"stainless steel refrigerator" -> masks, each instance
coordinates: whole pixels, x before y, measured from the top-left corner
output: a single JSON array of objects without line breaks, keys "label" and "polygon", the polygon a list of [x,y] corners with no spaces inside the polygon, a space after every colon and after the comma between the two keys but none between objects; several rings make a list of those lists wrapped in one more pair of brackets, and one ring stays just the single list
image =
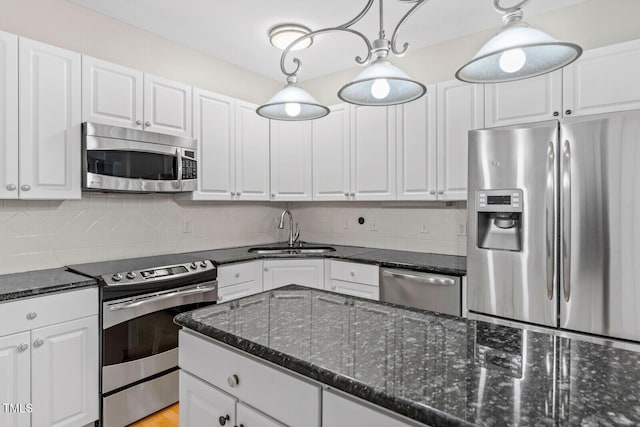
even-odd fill
[{"label": "stainless steel refrigerator", "polygon": [[640,110],[474,131],[469,132],[468,241],[468,309],[474,313],[596,335],[640,342]]}]

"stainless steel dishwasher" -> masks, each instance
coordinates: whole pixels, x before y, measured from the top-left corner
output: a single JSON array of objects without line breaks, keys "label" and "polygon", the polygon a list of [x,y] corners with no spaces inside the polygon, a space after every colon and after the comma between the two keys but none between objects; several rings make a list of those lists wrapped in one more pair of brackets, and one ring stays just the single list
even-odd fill
[{"label": "stainless steel dishwasher", "polygon": [[433,311],[457,316],[461,316],[462,297],[460,277],[418,272],[409,270],[391,269],[380,269],[380,300],[386,302]]}]

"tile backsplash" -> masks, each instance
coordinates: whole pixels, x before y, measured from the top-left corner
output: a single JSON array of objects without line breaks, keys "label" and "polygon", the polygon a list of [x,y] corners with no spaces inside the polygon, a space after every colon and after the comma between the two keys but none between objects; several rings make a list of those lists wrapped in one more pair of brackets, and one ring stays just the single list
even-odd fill
[{"label": "tile backsplash", "polygon": [[[457,255],[466,255],[467,208],[464,202],[453,203],[449,206],[442,202],[403,203],[377,202],[321,203],[294,203],[290,205],[295,221],[299,223],[301,231],[301,239],[305,241],[362,246],[391,249]],[[364,225],[357,222],[361,216],[364,220]]]},{"label": "tile backsplash", "polygon": [[50,201],[34,201],[0,200],[0,274],[57,267],[70,264],[171,253],[176,253],[234,246],[275,242],[283,239],[284,234],[276,229],[275,219],[286,205],[281,203],[268,203],[189,202],[177,201],[170,195],[83,194],[82,200]]}]

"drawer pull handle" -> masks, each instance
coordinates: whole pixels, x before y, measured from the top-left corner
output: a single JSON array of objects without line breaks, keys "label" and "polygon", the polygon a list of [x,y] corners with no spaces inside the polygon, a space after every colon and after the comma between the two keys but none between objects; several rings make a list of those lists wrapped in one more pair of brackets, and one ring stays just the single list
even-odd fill
[{"label": "drawer pull handle", "polygon": [[23,343],[24,344],[20,344],[17,348],[18,352],[23,352],[27,350],[29,346],[27,344]]},{"label": "drawer pull handle", "polygon": [[221,426],[223,426],[227,423],[226,422],[230,420],[230,416],[228,415],[224,415],[226,416],[220,416],[219,418],[219,422]]},{"label": "drawer pull handle", "polygon": [[38,339],[34,341],[33,346],[37,348],[37,347],[41,347],[44,343],[45,342],[41,339]]},{"label": "drawer pull handle", "polygon": [[239,274],[238,272],[234,274],[235,279],[236,278],[239,278],[240,276],[240,272]]},{"label": "drawer pull handle", "polygon": [[229,376],[227,380],[228,385],[231,387],[235,387],[239,385],[239,378],[237,375],[233,374],[234,375]]},{"label": "drawer pull handle", "polygon": [[37,317],[37,313],[35,312],[29,312],[26,316],[26,317],[28,320],[32,320],[36,318]]}]

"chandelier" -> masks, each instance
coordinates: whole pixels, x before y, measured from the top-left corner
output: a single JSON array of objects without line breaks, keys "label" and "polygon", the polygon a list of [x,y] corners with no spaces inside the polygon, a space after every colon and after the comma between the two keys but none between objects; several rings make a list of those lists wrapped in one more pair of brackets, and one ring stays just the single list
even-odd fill
[{"label": "chandelier", "polygon": [[[383,0],[379,0],[379,30],[377,39],[371,42],[363,33],[351,28],[371,10],[375,0],[368,0],[364,8],[351,20],[341,25],[312,31],[300,26],[304,31],[286,46],[280,58],[280,68],[288,83],[265,104],[257,108],[257,114],[270,119],[292,121],[312,120],[326,116],[330,111],[307,92],[298,86],[298,77],[302,64],[299,58],[292,58],[292,70],[287,68],[287,55],[292,51],[310,45],[315,36],[331,32],[346,32],[359,37],[366,45],[367,53],[366,57],[356,56],[354,61],[361,66],[368,65],[356,78],[339,89],[337,96],[347,103],[369,106],[387,106],[405,103],[418,99],[426,93],[425,85],[412,79],[392,63],[388,56],[402,57],[407,51],[410,44],[405,42],[399,49],[397,43],[399,33],[405,23],[427,0],[397,0],[414,4],[397,23],[390,39],[386,38],[384,27],[384,11]],[[498,0],[494,0],[494,8],[503,15],[504,26],[501,31],[484,45],[471,61],[455,72],[458,80],[474,83],[494,83],[522,79],[547,73],[563,67],[576,60],[583,51],[577,44],[560,42],[543,32],[529,27],[522,19],[522,7],[531,0],[524,0],[509,9],[501,7]],[[276,33],[280,36],[282,26],[274,27],[271,36]]]}]

